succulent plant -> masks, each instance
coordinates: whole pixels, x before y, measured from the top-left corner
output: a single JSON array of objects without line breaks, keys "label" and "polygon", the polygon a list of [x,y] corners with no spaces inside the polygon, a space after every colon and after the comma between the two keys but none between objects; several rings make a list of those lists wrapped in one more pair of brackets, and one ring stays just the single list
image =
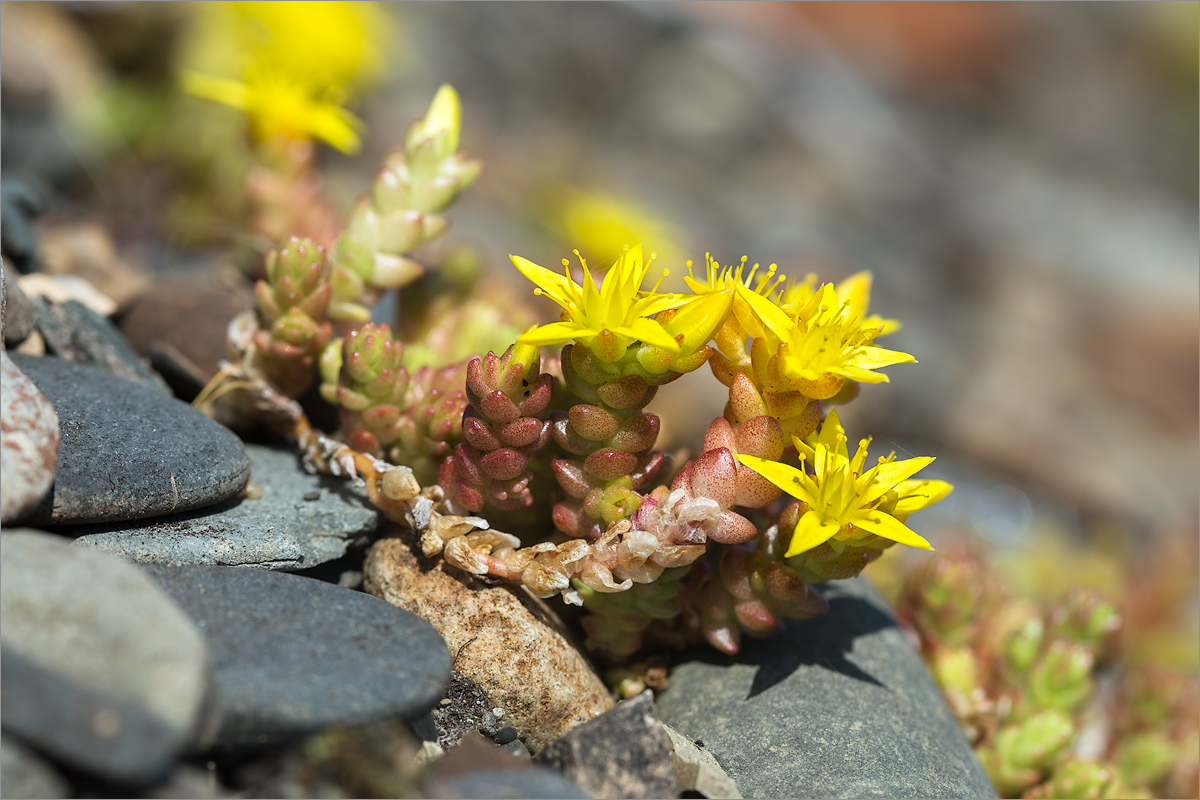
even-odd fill
[{"label": "succulent plant", "polygon": [[359,322],[371,318],[366,306],[374,302],[381,290],[405,285],[421,274],[423,267],[406,255],[417,247],[440,236],[448,226],[448,220],[439,214],[480,174],[481,165],[458,152],[461,110],[457,93],[448,85],[441,86],[424,118],[411,125],[403,148],[390,152],[369,193],[358,200],[350,214],[346,227],[333,247],[333,301],[329,315],[336,321]]},{"label": "succulent plant", "polygon": [[[954,548],[907,572],[897,602],[897,615],[916,630],[933,674],[1002,796],[1030,798],[1196,796],[1198,766],[1196,710],[1200,710],[1200,695],[1195,676],[1157,668],[1111,669],[1121,655],[1117,647],[1123,619],[1114,602],[1095,590],[1072,589],[1053,605],[1040,605],[1003,589],[978,555]],[[1103,693],[1095,691],[1098,681],[1111,687]]]},{"label": "succulent plant", "polygon": [[464,393],[457,388],[461,371],[456,365],[438,369],[423,367],[411,374],[403,365],[404,345],[392,337],[390,325],[366,323],[328,346],[321,357],[322,397],[339,408],[342,437],[356,450],[411,468],[422,484],[434,481],[440,461],[461,438],[463,410],[466,404]]},{"label": "succulent plant", "polygon": [[266,277],[255,284],[255,295],[262,324],[253,336],[254,352],[251,364],[288,397],[298,397],[314,382],[316,359],[332,335],[332,326],[326,317],[331,298],[330,271],[324,248],[309,240],[292,237],[267,254],[264,265]]},{"label": "succulent plant", "polygon": [[466,380],[468,405],[461,423],[465,441],[457,445],[453,456],[443,460],[438,479],[449,499],[471,512],[482,511],[486,504],[505,511],[531,505],[529,458],[543,447],[549,438],[550,422],[541,417],[552,398],[552,377],[539,371],[540,359],[537,348],[513,345],[500,358],[490,352],[483,358],[474,358],[468,363]]}]

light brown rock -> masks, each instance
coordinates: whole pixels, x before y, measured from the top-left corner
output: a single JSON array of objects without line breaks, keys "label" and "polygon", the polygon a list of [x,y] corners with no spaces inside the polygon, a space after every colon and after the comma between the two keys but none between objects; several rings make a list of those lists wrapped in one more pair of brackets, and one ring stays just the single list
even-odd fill
[{"label": "light brown rock", "polygon": [[[100,306],[92,305],[87,298],[94,293],[116,308],[125,309],[143,293],[150,280],[147,270],[141,265],[128,261],[118,253],[110,235],[102,226],[92,223],[61,223],[46,225],[39,238],[44,273],[43,278],[79,277],[93,288],[92,293],[73,297],[102,315],[107,315],[113,312],[103,310],[104,301],[100,301]],[[22,288],[32,296],[35,292],[25,283],[31,276],[22,278]],[[57,302],[66,301],[50,295],[47,299]],[[68,285],[58,291],[72,291]]]},{"label": "light brown rock", "polygon": [[454,668],[481,685],[491,702],[507,711],[505,721],[527,734],[526,743],[532,752],[581,723],[612,708],[614,700],[586,660],[547,619],[547,615],[530,601],[504,586],[489,586],[440,562],[430,564],[418,558],[400,538],[379,540],[371,549],[365,565],[365,590],[429,621],[443,637],[455,659]]},{"label": "light brown rock", "polygon": [[73,299],[103,317],[111,316],[117,309],[117,303],[99,290],[86,279],[75,275],[51,275],[43,273],[35,273],[20,277],[19,287],[29,298],[43,298],[52,303],[64,303]]}]

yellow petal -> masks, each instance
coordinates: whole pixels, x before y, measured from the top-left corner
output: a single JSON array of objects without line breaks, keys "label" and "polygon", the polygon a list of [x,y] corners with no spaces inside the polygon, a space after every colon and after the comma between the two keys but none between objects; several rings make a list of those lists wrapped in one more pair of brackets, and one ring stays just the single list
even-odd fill
[{"label": "yellow petal", "polygon": [[674,354],[680,353],[680,345],[658,322],[643,318],[637,318],[627,325],[612,330],[615,334],[628,336],[633,339],[645,342]]},{"label": "yellow petal", "polygon": [[565,304],[574,282],[564,274],[554,272],[522,257],[510,254],[510,259],[513,264],[523,275],[546,293],[552,299],[561,305]]},{"label": "yellow petal", "polygon": [[632,306],[634,315],[648,317],[665,310],[682,307],[692,302],[696,299],[685,294],[665,293],[661,294],[651,293],[634,301]]},{"label": "yellow petal", "polygon": [[773,302],[739,282],[734,285],[739,298],[746,302],[755,314],[772,334],[782,341],[787,341],[795,328],[794,321]]},{"label": "yellow petal", "polygon": [[733,292],[711,292],[696,297],[687,301],[663,327],[672,337],[682,333],[684,338],[680,346],[682,353],[694,353],[709,341],[728,316],[733,300]]},{"label": "yellow petal", "polygon": [[928,550],[934,549],[930,543],[892,516],[878,511],[866,511],[855,515],[850,521],[855,526],[878,536],[889,539],[898,543]]},{"label": "yellow petal", "polygon": [[823,543],[837,534],[841,527],[837,522],[824,520],[818,513],[811,509],[800,518],[797,524],[785,556],[789,558],[807,551]]},{"label": "yellow petal", "polygon": [[945,481],[937,480],[914,480],[903,481],[894,487],[899,497],[894,513],[903,516],[925,508],[945,498],[954,489],[953,485]]},{"label": "yellow petal", "polygon": [[917,363],[915,357],[909,354],[873,346],[857,347],[842,363],[847,366],[865,369],[875,369],[901,363]]},{"label": "yellow petal", "polygon": [[577,340],[577,339],[597,335],[599,331],[585,328],[573,322],[557,322],[549,324],[538,326],[520,335],[516,341],[520,344],[538,346],[554,345]]},{"label": "yellow petal", "polygon": [[933,457],[919,457],[897,462],[887,462],[881,463],[867,472],[862,478],[862,483],[870,485],[868,490],[862,494],[861,504],[865,506],[889,492],[901,482],[909,478],[934,461]]},{"label": "yellow petal", "polygon": [[188,71],[182,74],[180,79],[183,90],[188,93],[200,98],[217,102],[242,110],[246,110],[250,91],[248,86],[242,82],[215,77],[194,72]]},{"label": "yellow petal", "polygon": [[[851,380],[861,383],[886,383],[890,382],[890,378],[885,374],[872,371],[864,368],[834,366],[829,369],[829,373]],[[810,377],[809,380],[815,380],[815,378]]]},{"label": "yellow petal", "polygon": [[837,298],[844,305],[848,306],[849,317],[862,318],[868,309],[873,275],[868,271],[862,271],[848,277],[837,284],[836,289]]},{"label": "yellow petal", "polygon": [[812,505],[816,505],[816,499],[807,488],[807,484],[810,479],[803,471],[793,466],[749,455],[737,454],[737,460],[749,467],[783,491],[795,498]]},{"label": "yellow petal", "polygon": [[358,118],[335,104],[316,104],[308,110],[306,125],[309,132],[344,153],[353,154],[359,149],[361,142],[357,129],[362,127],[362,123]]}]

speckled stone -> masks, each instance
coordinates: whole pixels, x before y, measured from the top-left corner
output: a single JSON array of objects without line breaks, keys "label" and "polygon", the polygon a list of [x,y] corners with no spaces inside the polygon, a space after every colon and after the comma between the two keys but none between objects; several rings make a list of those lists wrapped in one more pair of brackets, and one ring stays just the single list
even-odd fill
[{"label": "speckled stone", "polygon": [[445,644],[429,624],[368,595],[305,577],[261,570],[226,567],[145,565],[145,569],[203,630],[212,655],[220,721],[216,744],[232,748],[274,743],[308,734],[334,724],[361,724],[389,717],[417,719],[436,704],[446,689],[451,659]]},{"label": "speckled stone", "polygon": [[250,444],[245,447],[250,461],[252,478],[263,488],[259,499],[239,498],[222,505],[183,515],[173,515],[146,521],[75,527],[63,531],[78,536],[76,545],[104,550],[141,563],[247,566],[286,571],[304,570],[344,556],[351,545],[363,545],[378,529],[380,515],[365,499],[365,492],[340,479],[305,472],[294,450]]},{"label": "speckled stone", "polygon": [[533,752],[577,725],[613,707],[611,695],[580,652],[560,632],[547,613],[505,586],[489,586],[440,562],[424,566],[400,538],[384,538],[371,546],[364,570],[364,589],[429,621],[440,632],[455,655],[454,668],[478,684],[494,704],[506,710],[505,723],[516,726]]},{"label": "speckled stone", "polygon": [[52,492],[25,519],[34,524],[62,524],[146,518],[213,505],[239,493],[249,476],[249,464],[242,443],[234,434],[183,402],[98,370],[58,359],[14,354],[11,358],[37,386],[58,413],[61,435],[58,465]]},{"label": "speckled stone", "polygon": [[822,591],[831,603],[826,616],[794,625],[779,637],[747,641],[740,655],[732,658],[699,650],[673,670],[668,688],[658,698],[659,717],[688,738],[702,740],[746,797],[846,798],[871,797],[997,797],[992,786],[917,653],[892,618],[883,600],[862,578],[828,584]]},{"label": "speckled stone", "polygon": [[5,351],[0,350],[0,521],[9,524],[16,522],[44,498],[53,483],[58,459],[60,438],[58,418],[49,402],[23,372],[18,368]]},{"label": "speckled stone", "polygon": [[211,674],[206,646],[199,630],[139,567],[107,554],[74,548],[62,536],[24,529],[5,531],[0,538],[0,642],[3,648],[0,710],[5,730],[73,768],[113,780],[141,783],[163,776],[180,752],[200,742],[206,727]]}]

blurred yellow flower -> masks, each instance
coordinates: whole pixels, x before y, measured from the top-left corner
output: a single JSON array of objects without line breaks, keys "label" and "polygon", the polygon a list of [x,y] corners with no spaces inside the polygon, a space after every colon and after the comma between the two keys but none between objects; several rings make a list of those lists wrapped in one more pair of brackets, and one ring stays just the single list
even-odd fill
[{"label": "blurred yellow flower", "polygon": [[359,149],[361,122],[337,103],[314,96],[307,86],[294,82],[282,73],[261,73],[243,82],[189,72],[181,76],[182,87],[190,94],[236,108],[247,113],[255,140],[265,142],[281,137],[291,140],[321,139],[343,152],[352,153]]},{"label": "blurred yellow flower", "polygon": [[199,33],[188,60],[194,66],[182,73],[182,86],[189,93],[245,111],[255,139],[263,143],[278,137],[303,140],[320,139],[345,152],[357,151],[362,123],[343,106],[356,92],[381,76],[383,65],[382,46],[389,33],[388,18],[374,3],[366,2],[224,2],[197,4]]},{"label": "blurred yellow flower", "polygon": [[342,2],[326,0],[237,0],[227,4],[233,13],[233,34],[249,63],[266,65],[312,87],[323,89],[338,87],[348,90],[362,87],[381,76],[384,65],[382,47],[388,21],[383,11],[374,2]]},{"label": "blurred yellow flower", "polygon": [[629,242],[651,242],[665,263],[673,264],[682,259],[682,251],[678,244],[679,235],[671,226],[647,209],[634,202],[620,200],[608,193],[568,190],[559,201],[561,220],[554,226],[567,241],[574,243],[584,255],[599,263],[604,263],[619,256]]},{"label": "blurred yellow flower", "polygon": [[[792,535],[786,557],[798,555],[832,539],[842,542],[861,542],[873,536],[924,549],[934,549],[927,541],[904,524],[907,515],[942,500],[953,488],[948,482],[935,480],[911,480],[912,476],[933,462],[933,457],[919,457],[896,462],[894,452],[864,472],[870,438],[862,440],[853,458],[849,457],[846,434],[834,409],[823,423],[820,433],[810,437],[811,444],[793,436],[793,441],[800,455],[801,468],[747,455],[736,455],[740,461],[807,506]],[[803,468],[805,461],[812,464],[813,474],[808,474]]]}]

